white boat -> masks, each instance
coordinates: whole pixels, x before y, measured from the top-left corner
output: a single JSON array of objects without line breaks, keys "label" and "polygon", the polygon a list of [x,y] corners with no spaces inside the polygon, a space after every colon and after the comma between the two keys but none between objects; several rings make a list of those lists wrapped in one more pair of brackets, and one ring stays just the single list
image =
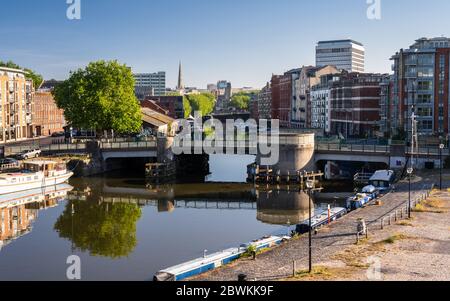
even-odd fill
[{"label": "white boat", "polygon": [[383,192],[390,189],[395,180],[395,175],[394,171],[390,170],[378,170],[380,171],[376,171],[374,175],[370,178],[369,183],[369,184],[373,186],[378,190],[382,192]]},{"label": "white boat", "polygon": [[69,178],[73,176],[72,172],[67,170],[66,165],[52,161],[30,161],[23,164],[23,171],[19,172],[5,173],[0,174],[0,195],[8,194],[31,189],[42,188],[49,186],[65,183]]}]

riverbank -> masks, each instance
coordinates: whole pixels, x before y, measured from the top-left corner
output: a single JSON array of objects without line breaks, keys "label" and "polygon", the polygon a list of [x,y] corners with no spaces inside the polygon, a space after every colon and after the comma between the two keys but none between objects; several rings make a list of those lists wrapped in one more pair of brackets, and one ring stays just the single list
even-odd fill
[{"label": "riverbank", "polygon": [[[396,191],[385,196],[381,199],[381,205],[372,204],[362,209],[352,212],[329,227],[321,229],[313,239],[313,263],[316,268],[316,274],[309,276],[301,272],[308,267],[308,242],[307,235],[294,240],[282,246],[260,255],[256,260],[243,259],[217,270],[202,275],[190,280],[213,280],[217,281],[232,280],[237,280],[237,275],[244,274],[251,280],[280,280],[289,279],[293,274],[293,264],[295,260],[298,276],[294,280],[367,280],[367,269],[372,266],[365,259],[375,256],[381,259],[381,266],[382,280],[407,280],[421,275],[423,276],[450,279],[447,274],[440,272],[436,274],[434,269],[442,269],[441,264],[445,264],[448,259],[446,253],[442,262],[437,260],[437,267],[430,266],[427,270],[414,274],[414,269],[407,265],[401,272],[395,266],[405,264],[399,260],[396,264],[395,260],[408,259],[410,265],[414,265],[424,257],[423,253],[417,252],[417,256],[412,250],[408,258],[397,254],[396,246],[399,242],[422,248],[431,248],[426,242],[438,238],[431,235],[422,237],[413,235],[419,227],[423,227],[423,233],[434,233],[434,228],[446,229],[447,233],[438,230],[441,241],[435,243],[437,252],[446,246],[448,251],[448,232],[450,226],[447,216],[442,215],[442,219],[424,216],[422,221],[420,214],[438,214],[429,212],[423,213],[414,213],[414,220],[387,227],[382,231],[378,222],[379,218],[401,205],[408,199],[408,183],[405,181],[398,183]],[[425,173],[413,179],[412,188],[412,198],[418,198],[434,184],[438,182],[438,178],[430,173]],[[359,218],[364,218],[369,225],[369,240],[356,244],[356,226]],[[417,226],[409,226],[409,223],[418,222]],[[387,256],[384,264],[382,255]],[[399,230],[410,231],[404,233]],[[408,279],[407,272],[411,274]],[[435,224],[432,220],[438,220]]]}]

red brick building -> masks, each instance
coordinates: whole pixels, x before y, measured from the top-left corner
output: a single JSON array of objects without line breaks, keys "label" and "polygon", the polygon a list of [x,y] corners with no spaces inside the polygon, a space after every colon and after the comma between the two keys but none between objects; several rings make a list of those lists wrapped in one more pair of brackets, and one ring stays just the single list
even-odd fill
[{"label": "red brick building", "polygon": [[153,101],[158,105],[169,112],[168,115],[173,118],[176,119],[180,119],[184,118],[184,113],[183,96],[148,96],[144,99],[147,100]]},{"label": "red brick building", "polygon": [[35,134],[38,136],[47,136],[51,135],[56,132],[60,132],[65,130],[63,128],[66,124],[64,116],[64,111],[58,108],[51,92],[45,91],[39,91],[35,93],[34,101],[35,100],[34,108],[33,123],[35,130]]},{"label": "red brick building", "polygon": [[345,137],[356,137],[361,138],[373,136],[378,130],[380,117],[380,84],[386,75],[377,74],[355,73],[345,73],[341,75],[340,80],[333,83],[330,92],[331,118],[331,133],[337,135],[341,135]]},{"label": "red brick building", "polygon": [[291,102],[293,95],[293,91],[292,87],[293,81],[291,73],[287,73],[283,75],[273,75],[271,80],[272,92],[272,104],[271,109],[272,115],[272,119],[280,119],[280,127],[289,128],[291,125]]}]

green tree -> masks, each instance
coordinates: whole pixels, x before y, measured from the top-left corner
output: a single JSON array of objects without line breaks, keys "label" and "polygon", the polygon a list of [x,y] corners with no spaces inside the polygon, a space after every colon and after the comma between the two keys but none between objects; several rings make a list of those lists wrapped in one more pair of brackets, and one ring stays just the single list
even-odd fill
[{"label": "green tree", "polygon": [[250,101],[257,96],[258,91],[252,91],[248,92],[241,92],[237,93],[232,96],[230,106],[236,108],[236,109],[247,110],[249,107]]},{"label": "green tree", "polygon": [[[112,204],[104,203],[100,204],[90,201],[71,201],[67,205],[64,211],[55,224],[54,229],[58,232],[60,237],[68,239],[74,243],[74,246],[82,251],[89,251],[91,255],[115,258],[127,257],[133,251],[137,244],[136,231],[136,224],[141,216],[141,209],[135,204],[116,203]],[[74,213],[72,217],[72,204],[74,209]]]},{"label": "green tree", "polygon": [[190,114],[191,116],[192,110],[192,109],[189,101],[187,97],[185,96],[184,95],[183,100],[184,114],[184,118],[189,118]]},{"label": "green tree", "polygon": [[30,69],[24,68],[25,69],[22,68],[18,65],[11,61],[6,62],[0,61],[0,67],[12,68],[17,69],[23,69],[26,73],[26,78],[33,81],[33,85],[35,89],[37,89],[42,85],[43,81],[43,77]]},{"label": "green tree", "polygon": [[216,101],[216,100],[213,94],[209,93],[204,93],[200,94],[190,94],[185,96],[189,103],[191,108],[191,111],[197,111],[201,112],[202,116],[206,116],[212,113],[215,107]]},{"label": "green tree", "polygon": [[134,79],[130,70],[127,66],[119,64],[117,61],[100,61],[90,63],[84,70],[82,69],[72,72],[70,78],[57,86],[53,92],[58,107],[64,110],[65,117],[70,124],[76,127],[88,129],[95,129],[99,131],[111,129],[118,133],[135,133],[140,131],[142,124],[142,115],[139,102],[134,93]]}]

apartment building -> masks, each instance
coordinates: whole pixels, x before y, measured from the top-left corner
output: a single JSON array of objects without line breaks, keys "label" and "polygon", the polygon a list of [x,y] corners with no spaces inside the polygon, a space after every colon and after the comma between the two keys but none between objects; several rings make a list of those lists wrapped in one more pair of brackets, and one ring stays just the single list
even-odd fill
[{"label": "apartment building", "polygon": [[32,81],[26,79],[26,75],[23,70],[0,67],[0,143],[10,142],[34,137],[33,126],[33,106],[34,90]]},{"label": "apartment building", "polygon": [[433,137],[437,139],[439,137],[448,137],[449,133],[450,118],[449,111],[449,89],[450,75],[449,71],[450,59],[450,38],[439,37],[437,38],[423,38],[416,40],[414,44],[407,49],[402,49],[392,56],[394,74],[392,78],[392,99],[389,100],[392,105],[389,119],[393,121],[390,125],[391,131],[394,134],[402,130],[410,134],[412,125],[411,118],[414,112],[416,117],[418,134],[423,137]]},{"label": "apartment building", "polygon": [[321,76],[341,73],[336,67],[332,66],[312,67],[314,66],[305,66],[295,72],[294,79],[292,104],[291,125],[295,128],[312,128],[312,105],[310,92],[312,87],[320,83]]},{"label": "apartment building", "polygon": [[339,74],[327,74],[320,77],[320,83],[316,85],[312,86],[310,93],[311,111],[311,128],[316,129],[323,129],[325,133],[331,133],[331,122],[330,124],[331,116],[330,93],[331,84],[339,79]]},{"label": "apartment building", "polygon": [[352,137],[359,138],[371,137],[378,131],[380,116],[380,84],[386,75],[366,73],[343,73],[338,81],[333,82],[330,89],[331,133],[335,135],[340,135],[346,138]]},{"label": "apartment building", "polygon": [[55,100],[50,90],[39,89],[34,96],[34,121],[35,135],[40,136],[47,136],[51,135],[56,132],[60,132],[64,130],[66,123],[64,116],[64,111],[58,108],[56,104]]},{"label": "apartment building", "polygon": [[266,119],[268,120],[272,118],[271,114],[272,112],[272,91],[270,82],[268,82],[265,87],[262,88],[258,95],[258,110],[259,118],[262,119]]},{"label": "apartment building", "polygon": [[283,75],[273,75],[271,81],[271,91],[272,95],[271,100],[271,111],[272,119],[278,119],[280,122],[280,127],[287,128],[291,128],[291,104],[293,92],[293,81],[296,76],[296,73],[291,71],[286,73]]}]

